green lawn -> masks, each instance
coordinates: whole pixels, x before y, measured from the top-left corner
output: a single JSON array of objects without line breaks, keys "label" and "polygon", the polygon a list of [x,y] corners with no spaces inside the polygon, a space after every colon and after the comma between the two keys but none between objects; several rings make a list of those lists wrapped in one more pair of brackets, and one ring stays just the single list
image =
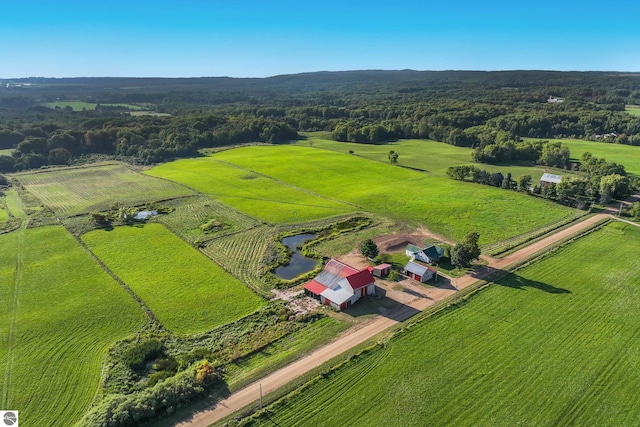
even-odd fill
[{"label": "green lawn", "polygon": [[636,105],[627,105],[625,109],[626,112],[632,115],[639,116],[640,116],[640,106]]},{"label": "green lawn", "polygon": [[54,210],[57,214],[70,216],[76,214],[89,212],[93,210],[107,210],[117,203],[126,206],[135,205],[194,194],[192,190],[165,180],[156,179],[134,171],[120,164],[109,164],[89,167],[68,168],[17,174],[15,176],[26,189],[40,199],[42,203]]},{"label": "green lawn", "polygon": [[571,157],[578,161],[584,152],[589,152],[598,158],[606,158],[606,160],[615,162],[624,166],[627,172],[640,176],[640,147],[627,145],[610,143],[568,139],[556,140],[551,141],[558,141],[567,146],[571,153]]},{"label": "green lawn", "polygon": [[107,348],[116,341],[130,335],[142,326],[146,318],[143,311],[115,281],[110,278],[64,228],[55,226],[17,231],[0,236],[0,297],[4,307],[0,314],[0,404],[2,408],[18,409],[24,425],[68,426],[74,424],[88,408],[98,389],[102,362]]},{"label": "green lawn", "polygon": [[0,222],[3,222],[9,219],[9,214],[4,210],[0,208]]},{"label": "green lawn", "polygon": [[640,390],[640,350],[638,342],[640,331],[640,259],[628,255],[640,252],[640,229],[621,223],[615,223],[577,241],[489,287],[465,303],[420,322],[382,346],[359,357],[289,398],[260,419],[245,425],[284,426],[307,425],[340,426],[349,425],[384,426],[555,426],[560,425],[621,426],[636,425],[638,421],[637,397]]},{"label": "green lawn", "polygon": [[387,164],[389,151],[393,150],[399,154],[398,165],[423,170],[432,175],[446,178],[446,169],[451,166],[472,165],[491,172],[511,173],[514,180],[523,175],[531,175],[534,182],[538,181],[544,172],[552,172],[566,174],[567,171],[535,165],[493,165],[474,163],[471,159],[472,149],[467,147],[459,147],[448,144],[430,140],[414,139],[401,140],[383,144],[363,144],[339,142],[321,137],[322,133],[309,135],[307,140],[298,141],[296,145],[309,146],[345,153],[352,151],[358,156],[382,162]]},{"label": "green lawn", "polygon": [[[335,152],[309,147],[283,146],[255,146],[224,151],[197,161],[210,163],[213,170],[217,159],[223,160],[328,197],[354,204],[361,210],[381,214],[412,225],[423,224],[435,232],[457,239],[473,229],[481,234],[481,243],[485,244],[505,239],[559,220],[572,214],[573,210],[519,193],[481,185],[456,181]],[[186,160],[173,167],[189,170],[193,167],[192,161]],[[239,209],[244,207],[228,202]],[[246,192],[252,188],[247,183]]]},{"label": "green lawn", "polygon": [[96,230],[82,236],[83,240],[95,254],[145,302],[165,327],[180,334],[202,332],[235,320],[256,310],[264,304],[263,300],[251,292],[248,288],[201,253],[174,235],[159,223],[133,227],[118,227],[110,231]]},{"label": "green lawn", "polygon": [[[352,212],[357,208],[342,202],[321,197],[314,193],[296,188],[283,182],[232,166],[223,162],[216,161],[216,157],[186,159],[160,165],[146,172],[149,175],[173,180],[186,185],[232,206],[249,215],[264,221],[275,223],[297,223]],[[288,164],[288,159],[272,159],[281,163]]]}]

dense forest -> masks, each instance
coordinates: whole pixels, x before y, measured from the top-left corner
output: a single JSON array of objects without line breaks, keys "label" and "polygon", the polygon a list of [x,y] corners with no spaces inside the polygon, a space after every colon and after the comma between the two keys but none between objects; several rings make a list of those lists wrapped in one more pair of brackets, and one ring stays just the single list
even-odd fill
[{"label": "dense forest", "polygon": [[[497,163],[510,160],[529,160],[540,157],[542,146],[523,142],[520,138],[582,138],[611,143],[640,145],[640,118],[624,112],[626,105],[640,104],[640,75],[627,73],[526,71],[488,72],[457,71],[424,72],[408,71],[365,71],[309,73],[260,79],[212,78],[177,79],[89,78],[65,79],[31,78],[0,81],[0,149],[15,149],[11,154],[0,154],[0,172],[10,172],[56,164],[67,164],[97,155],[106,155],[141,163],[149,163],[196,155],[199,149],[251,142],[279,143],[298,138],[298,131],[329,131],[337,141],[373,143],[401,138],[418,137],[474,148],[473,160],[482,163]],[[64,102],[81,101],[88,105],[77,112]]]}]

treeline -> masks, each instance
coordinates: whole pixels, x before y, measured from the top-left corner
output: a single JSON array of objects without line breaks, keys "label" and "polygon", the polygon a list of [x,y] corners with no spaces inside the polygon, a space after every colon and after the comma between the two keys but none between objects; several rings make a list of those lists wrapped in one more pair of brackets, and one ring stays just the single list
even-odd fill
[{"label": "treeline", "polygon": [[591,153],[585,152],[576,168],[586,173],[585,177],[564,176],[559,183],[540,183],[533,185],[531,175],[523,175],[514,179],[509,172],[506,176],[499,172],[492,173],[472,165],[458,166],[452,166],[447,169],[447,176],[452,179],[467,181],[538,195],[568,206],[584,208],[589,204],[597,201],[604,204],[608,203],[613,199],[619,199],[629,196],[632,192],[640,190],[640,178],[627,176],[625,168],[621,165],[594,157]]},{"label": "treeline", "polygon": [[12,155],[0,155],[0,172],[10,172],[36,168],[46,165],[64,165],[83,155],[102,154],[129,157],[143,163],[151,163],[165,161],[180,157],[195,156],[200,148],[218,147],[251,142],[275,143],[297,139],[299,134],[289,125],[281,120],[267,119],[248,115],[228,116],[213,114],[192,114],[180,117],[133,117],[122,115],[78,112],[69,114],[69,118],[64,121],[58,113],[56,121],[44,120],[37,122],[30,120],[15,120],[0,129],[0,149],[14,148]]},{"label": "treeline", "polygon": [[[554,138],[572,137],[640,146],[640,118],[624,112],[625,104],[640,104],[640,77],[633,75],[614,75],[605,73],[517,72],[471,72],[355,71],[332,73],[312,73],[263,79],[25,79],[33,85],[20,87],[21,80],[0,88],[0,149],[15,148],[28,138],[44,138],[48,144],[45,150],[41,141],[31,141],[16,152],[13,165],[8,167],[12,160],[2,159],[2,167],[7,171],[38,167],[46,164],[65,163],[85,154],[97,153],[129,157],[146,164],[196,154],[198,149],[250,142],[279,142],[297,138],[297,132],[320,131],[332,132],[334,140],[362,143],[375,143],[402,138],[426,138],[459,146],[473,147],[478,162],[497,163],[506,160],[536,160],[543,154],[539,145],[521,142],[521,137]],[[159,111],[171,113],[172,117],[135,117],[105,108],[95,111],[72,112],[47,109],[41,104],[54,100],[78,100],[101,104],[137,104]],[[29,152],[27,146],[37,147]]]}]

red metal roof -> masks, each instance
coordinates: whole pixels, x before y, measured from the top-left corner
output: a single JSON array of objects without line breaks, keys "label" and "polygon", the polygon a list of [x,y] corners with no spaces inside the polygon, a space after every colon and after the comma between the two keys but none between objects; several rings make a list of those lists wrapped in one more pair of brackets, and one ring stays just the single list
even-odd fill
[{"label": "red metal roof", "polygon": [[370,266],[368,266],[367,265],[366,270],[370,271],[370,272],[374,270],[374,267]]},{"label": "red metal roof", "polygon": [[333,259],[331,259],[324,268],[324,270],[333,274],[341,278],[344,278],[358,272],[356,269],[338,261]]},{"label": "red metal roof", "polygon": [[327,287],[318,282],[314,280],[309,281],[306,285],[305,283],[304,289],[308,290],[312,293],[316,295],[320,295],[323,291],[327,289]]},{"label": "red metal roof", "polygon": [[379,265],[378,265],[372,268],[375,270],[383,270],[387,268],[391,268],[392,266],[390,264],[384,263]]},{"label": "red metal roof", "polygon": [[370,271],[365,269],[365,270],[359,272],[346,277],[346,279],[354,290],[361,288],[375,282],[374,278]]}]

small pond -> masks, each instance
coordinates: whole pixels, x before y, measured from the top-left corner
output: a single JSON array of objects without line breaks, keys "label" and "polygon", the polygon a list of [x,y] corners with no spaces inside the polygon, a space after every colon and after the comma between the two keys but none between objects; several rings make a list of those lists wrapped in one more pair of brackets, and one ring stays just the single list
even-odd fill
[{"label": "small pond", "polygon": [[306,257],[301,254],[298,246],[302,245],[303,243],[316,237],[316,234],[305,233],[287,237],[282,239],[282,243],[293,252],[288,265],[278,267],[275,271],[276,276],[282,279],[289,280],[317,268],[318,260]]}]

